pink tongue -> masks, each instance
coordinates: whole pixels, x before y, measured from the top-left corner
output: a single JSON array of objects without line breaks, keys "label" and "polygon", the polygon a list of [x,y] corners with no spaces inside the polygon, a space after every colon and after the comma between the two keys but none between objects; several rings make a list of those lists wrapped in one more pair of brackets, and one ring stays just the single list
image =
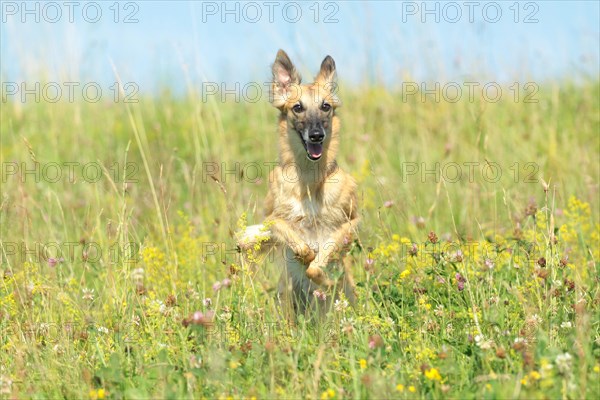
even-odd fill
[{"label": "pink tongue", "polygon": [[320,143],[312,143],[308,142],[307,145],[307,149],[309,153],[312,158],[319,158],[322,154],[322,144]]}]

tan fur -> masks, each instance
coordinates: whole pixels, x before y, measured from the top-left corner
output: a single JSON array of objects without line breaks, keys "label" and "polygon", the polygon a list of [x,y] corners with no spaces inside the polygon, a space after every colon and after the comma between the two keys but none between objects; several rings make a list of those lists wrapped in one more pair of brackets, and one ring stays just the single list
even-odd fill
[{"label": "tan fur", "polygon": [[[339,143],[340,122],[334,110],[340,104],[335,91],[335,65],[331,57],[326,57],[313,84],[301,85],[299,75],[286,54],[280,49],[273,67],[273,93],[272,104],[281,111],[279,118],[279,164],[270,174],[269,189],[265,202],[265,221],[262,225],[250,227],[240,236],[239,244],[242,249],[255,245],[258,236],[265,235],[274,243],[284,247],[285,270],[280,280],[279,297],[283,303],[301,313],[317,307],[326,312],[333,300],[342,290],[350,302],[354,302],[354,289],[349,260],[344,254],[351,242],[359,220],[357,209],[357,188],[353,178],[337,167],[336,159]],[[322,143],[322,156],[317,160],[309,160],[301,134],[308,126],[319,126],[326,135]],[[318,300],[314,294],[315,289],[327,296],[327,301]],[[305,110],[297,114],[292,108],[300,103]],[[326,112],[324,102],[331,106]],[[338,271],[339,278],[331,277]]]}]

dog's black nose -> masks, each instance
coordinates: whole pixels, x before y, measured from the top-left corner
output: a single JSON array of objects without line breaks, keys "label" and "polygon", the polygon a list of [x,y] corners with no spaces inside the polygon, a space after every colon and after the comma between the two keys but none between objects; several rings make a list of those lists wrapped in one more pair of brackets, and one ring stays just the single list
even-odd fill
[{"label": "dog's black nose", "polygon": [[322,142],[325,136],[325,134],[320,130],[312,130],[311,132],[310,130],[308,137],[310,141],[314,143],[318,143]]}]

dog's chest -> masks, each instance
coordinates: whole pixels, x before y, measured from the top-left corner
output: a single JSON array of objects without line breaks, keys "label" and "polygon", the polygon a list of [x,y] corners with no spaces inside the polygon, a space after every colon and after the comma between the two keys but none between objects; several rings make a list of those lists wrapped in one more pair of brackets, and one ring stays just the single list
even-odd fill
[{"label": "dog's chest", "polygon": [[303,233],[307,236],[315,239],[326,236],[335,230],[337,226],[343,223],[341,210],[335,204],[331,204],[325,201],[307,198],[303,199],[293,198],[293,197],[286,200],[289,212],[289,221],[298,227],[301,234]]},{"label": "dog's chest", "polygon": [[324,211],[327,207],[321,203],[317,202],[312,199],[299,199],[292,197],[285,200],[286,207],[289,211],[289,220],[304,225],[308,223],[312,225],[319,222],[319,217],[323,215]]}]

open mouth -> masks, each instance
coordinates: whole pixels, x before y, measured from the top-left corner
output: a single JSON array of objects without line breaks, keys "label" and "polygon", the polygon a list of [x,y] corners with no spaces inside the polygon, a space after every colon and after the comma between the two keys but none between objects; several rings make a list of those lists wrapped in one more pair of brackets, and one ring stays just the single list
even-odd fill
[{"label": "open mouth", "polygon": [[315,143],[311,142],[305,142],[305,146],[307,153],[308,158],[313,161],[319,160],[321,158],[323,150],[323,146],[322,142]]},{"label": "open mouth", "polygon": [[305,141],[301,132],[299,132],[300,139],[304,146],[307,153],[308,159],[312,161],[316,161],[320,159],[322,155],[323,151],[323,141],[313,142],[309,140]]}]

